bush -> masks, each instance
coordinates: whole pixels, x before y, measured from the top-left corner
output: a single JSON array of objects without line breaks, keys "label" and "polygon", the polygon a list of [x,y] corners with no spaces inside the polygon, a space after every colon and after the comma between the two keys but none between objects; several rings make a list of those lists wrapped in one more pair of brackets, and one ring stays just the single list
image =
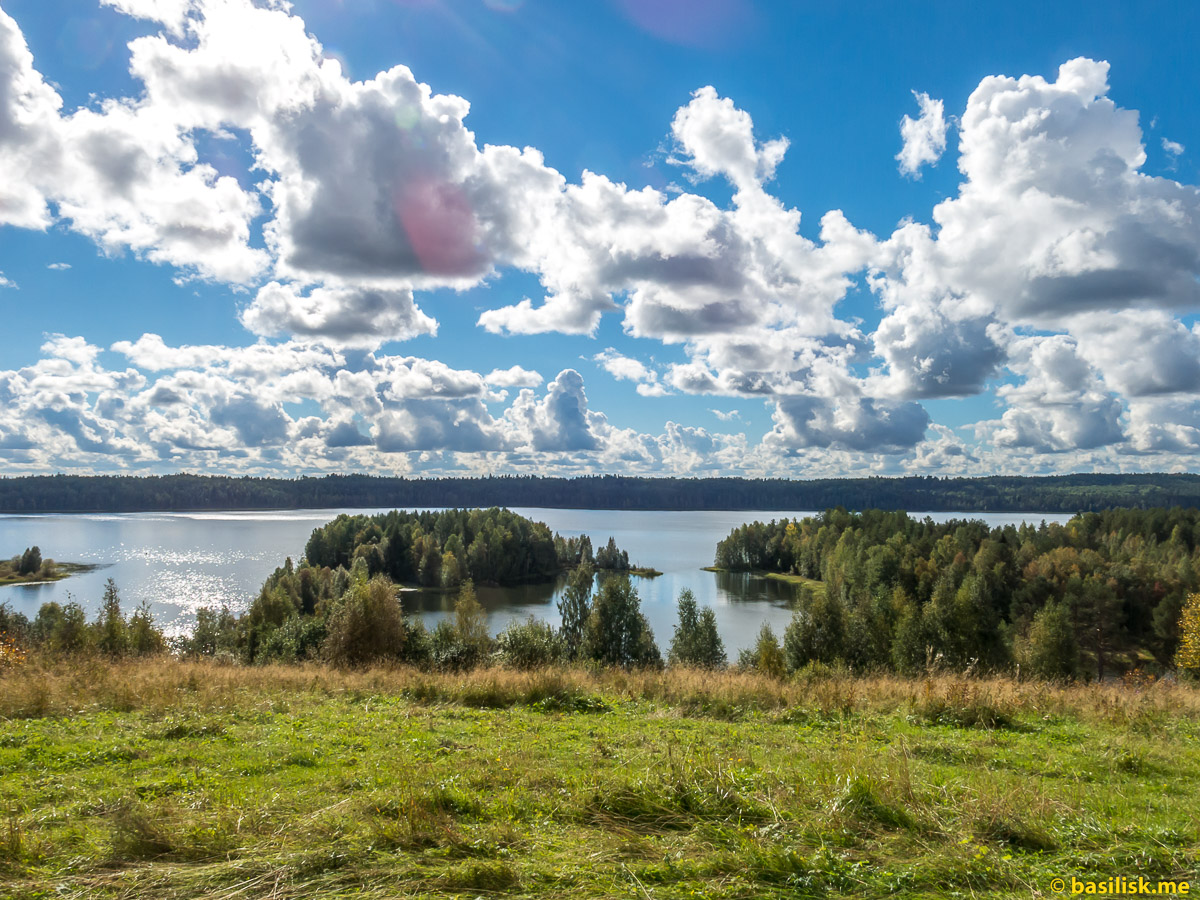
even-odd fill
[{"label": "bush", "polygon": [[329,633],[326,620],[312,617],[294,616],[279,627],[265,632],[260,640],[256,653],[255,661],[263,663],[272,662],[297,662],[317,657],[322,653]]},{"label": "bush", "polygon": [[430,636],[430,656],[433,665],[438,668],[453,671],[463,671],[471,669],[483,662],[491,654],[492,642],[487,627],[486,614],[476,597],[472,581],[464,582],[456,601],[454,621],[441,620]]},{"label": "bush", "polygon": [[386,659],[398,659],[402,654],[405,638],[405,625],[400,603],[395,588],[387,578],[377,576],[369,580],[356,580],[333,610],[327,620],[328,633],[322,646],[322,655],[335,665],[352,667],[363,666]]},{"label": "bush", "polygon": [[774,677],[782,677],[785,673],[786,668],[784,655],[774,631],[768,623],[763,623],[754,647],[742,650],[739,655],[738,666],[744,670],[755,671]]},{"label": "bush", "polygon": [[496,639],[499,658],[504,664],[518,669],[529,670],[541,668],[557,663],[565,656],[562,638],[546,623],[531,617],[523,623],[512,622]]},{"label": "bush", "polygon": [[674,665],[687,665],[705,668],[720,668],[725,666],[727,659],[723,642],[717,630],[715,615],[711,607],[699,612],[693,592],[685,588],[680,594],[678,601],[679,624],[676,626],[669,653],[669,661]]}]

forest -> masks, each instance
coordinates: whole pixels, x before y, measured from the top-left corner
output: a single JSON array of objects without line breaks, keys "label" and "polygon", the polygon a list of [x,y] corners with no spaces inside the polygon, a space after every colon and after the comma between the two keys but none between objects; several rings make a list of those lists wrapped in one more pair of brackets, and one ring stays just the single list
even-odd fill
[{"label": "forest", "polygon": [[405,512],[396,510],[373,516],[343,514],[325,526],[314,529],[303,554],[309,568],[351,568],[355,560],[363,558],[369,576],[384,574],[395,583],[456,589],[466,578],[481,584],[509,585],[550,579],[585,562],[603,570],[630,571],[629,554],[617,548],[613,538],[596,552],[588,535],[568,539],[550,532],[547,526],[501,508],[484,509],[452,509],[441,511]]},{"label": "forest", "polygon": [[63,475],[0,478],[0,513],[101,512],[321,508],[429,508],[494,506],[647,510],[819,510],[832,507],[898,509],[913,511],[1011,511],[1064,512],[1097,511],[1113,507],[1200,506],[1200,474],[1080,474],[1040,477],[947,478],[923,476],[799,480],[726,478],[648,478],[608,475],[561,478],[526,476],[412,479],[352,474],[288,479],[181,474],[162,476],[83,476]]},{"label": "forest", "polygon": [[834,508],[812,518],[749,523],[736,529],[716,547],[715,565],[728,570],[788,573],[823,582],[824,591],[798,590],[797,611],[783,648],[794,666],[813,661],[917,673],[935,661],[956,671],[977,666],[999,671],[1024,664],[1028,672],[1054,677],[1088,676],[1099,678],[1124,670],[1168,666],[1179,650],[1181,609],[1200,583],[1200,510],[1180,509],[1117,509],[1076,515],[1063,525],[989,527],[980,521],[954,520],[942,523],[878,509],[855,514]]}]

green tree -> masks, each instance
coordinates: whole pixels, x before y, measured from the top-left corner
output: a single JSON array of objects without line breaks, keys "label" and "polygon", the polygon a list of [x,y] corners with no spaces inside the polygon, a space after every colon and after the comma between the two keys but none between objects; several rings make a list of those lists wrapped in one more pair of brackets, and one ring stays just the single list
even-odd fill
[{"label": "green tree", "polygon": [[578,658],[584,637],[587,622],[591,612],[591,592],[594,580],[594,571],[590,563],[583,562],[568,575],[568,582],[557,604],[561,620],[560,631],[567,660],[574,660]]},{"label": "green tree", "polygon": [[122,611],[118,589],[113,579],[109,578],[106,582],[105,590],[96,622],[94,627],[96,632],[96,646],[103,652],[113,657],[122,656],[128,651],[128,626]]},{"label": "green tree", "polygon": [[706,668],[720,668],[726,664],[725,648],[716,627],[715,613],[709,607],[699,610],[692,590],[684,588],[678,599],[678,613],[679,621],[675,629],[668,657],[670,663],[674,665],[688,665]]},{"label": "green tree", "polygon": [[156,654],[163,652],[166,647],[166,642],[162,631],[155,627],[152,613],[148,602],[143,601],[131,617],[128,624],[128,633],[127,644],[129,649],[133,654],[141,656]]},{"label": "green tree", "polygon": [[1079,652],[1070,613],[1065,605],[1051,601],[1035,614],[1023,652],[1020,656],[1032,675],[1052,679],[1073,677],[1077,673],[1079,665]]},{"label": "green tree", "polygon": [[844,659],[846,640],[846,618],[842,603],[828,592],[820,593],[809,592],[799,603],[785,632],[783,647],[787,668],[794,672],[813,660],[828,664]]},{"label": "green tree", "polygon": [[491,640],[487,625],[486,612],[478,601],[472,580],[468,580],[462,584],[455,605],[455,630],[458,638],[472,664],[476,664],[484,659],[491,650]]},{"label": "green tree", "polygon": [[42,559],[41,552],[38,546],[34,546],[25,550],[20,559],[18,567],[18,574],[23,575],[35,574],[41,569],[42,563]]},{"label": "green tree", "polygon": [[627,576],[610,576],[604,580],[594,602],[586,625],[583,646],[583,655],[595,661],[615,666],[661,665],[661,655],[655,643],[650,625],[640,610],[640,599]]}]

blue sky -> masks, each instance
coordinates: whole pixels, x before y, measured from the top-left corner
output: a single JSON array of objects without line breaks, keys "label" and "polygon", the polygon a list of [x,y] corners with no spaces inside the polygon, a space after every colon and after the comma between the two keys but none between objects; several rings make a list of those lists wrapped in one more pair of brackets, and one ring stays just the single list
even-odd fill
[{"label": "blue sky", "polygon": [[989,10],[948,3],[799,4],[728,0],[295,0],[0,0],[0,301],[7,326],[0,335],[0,474],[179,470],[288,475],[334,471],[832,475],[1194,470],[1200,445],[1200,196],[1196,189],[1198,69],[1189,61],[1200,11],[1188,4],[1009,4]]}]

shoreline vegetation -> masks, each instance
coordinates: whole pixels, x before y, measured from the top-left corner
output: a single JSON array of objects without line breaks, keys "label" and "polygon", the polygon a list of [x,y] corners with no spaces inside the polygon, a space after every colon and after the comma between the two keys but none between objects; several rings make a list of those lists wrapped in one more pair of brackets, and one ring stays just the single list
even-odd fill
[{"label": "shoreline vegetation", "polygon": [[47,558],[43,559],[39,546],[27,548],[23,553],[6,560],[0,560],[0,587],[14,585],[34,585],[59,581],[76,574],[95,570],[98,565],[64,562],[60,562]]},{"label": "shoreline vegetation", "polygon": [[651,478],[606,475],[560,478],[529,476],[412,479],[354,474],[289,479],[179,474],[163,476],[83,476],[67,475],[0,477],[0,513],[109,512],[363,508],[442,508],[458,506],[488,506],[649,510],[819,510],[834,507],[900,509],[915,511],[1072,513],[1118,507],[1200,506],[1200,474],[1088,474],[954,478],[925,476],[829,479]]}]

